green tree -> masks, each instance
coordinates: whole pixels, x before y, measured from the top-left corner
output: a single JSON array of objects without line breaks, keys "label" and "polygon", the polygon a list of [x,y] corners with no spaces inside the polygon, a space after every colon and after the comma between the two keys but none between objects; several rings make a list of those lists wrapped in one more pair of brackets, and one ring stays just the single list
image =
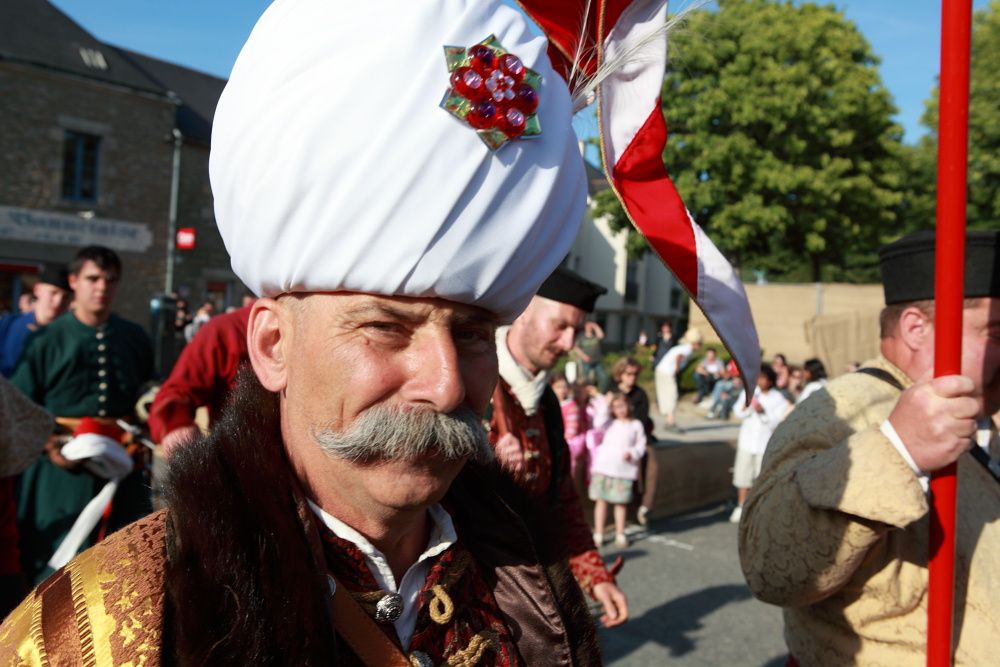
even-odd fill
[{"label": "green tree", "polygon": [[[989,5],[974,14],[970,74],[968,193],[967,219],[970,228],[993,229],[1000,228],[1000,83],[996,71],[1000,58],[1000,0],[992,0]],[[934,167],[937,145],[939,89],[935,88],[921,121],[930,131],[930,135],[924,138],[919,145],[926,183],[921,195],[932,202],[936,186]],[[929,215],[924,211],[920,226],[934,225],[934,210],[932,206]]]},{"label": "green tree", "polygon": [[[764,269],[772,280],[871,279],[876,246],[897,232],[902,199],[901,130],[891,119],[895,109],[877,71],[878,60],[857,28],[832,6],[758,0],[719,0],[717,11],[695,11],[669,38],[669,67],[664,84],[664,111],[670,136],[663,159],[692,214],[722,251],[745,270]],[[623,228],[629,223],[606,192],[599,196],[595,212],[609,215],[612,226]],[[629,246],[637,250],[642,246],[633,240]]]}]

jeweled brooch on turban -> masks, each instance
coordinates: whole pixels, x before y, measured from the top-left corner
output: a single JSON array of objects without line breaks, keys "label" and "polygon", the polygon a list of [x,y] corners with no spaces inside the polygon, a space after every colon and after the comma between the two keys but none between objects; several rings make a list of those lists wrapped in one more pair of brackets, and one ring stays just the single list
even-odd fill
[{"label": "jeweled brooch on turban", "polygon": [[450,73],[450,87],[441,103],[442,107],[469,126],[475,129],[484,143],[494,152],[511,139],[530,138],[542,134],[536,111],[538,105],[541,76],[529,68],[515,55],[506,51],[493,35],[481,42],[470,47],[444,47],[447,66]]}]

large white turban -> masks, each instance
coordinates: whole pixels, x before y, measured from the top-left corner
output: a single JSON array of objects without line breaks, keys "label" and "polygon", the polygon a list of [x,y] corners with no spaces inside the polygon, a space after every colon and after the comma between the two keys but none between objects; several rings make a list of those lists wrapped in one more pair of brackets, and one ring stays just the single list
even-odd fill
[{"label": "large white turban", "polygon": [[[548,40],[533,34],[521,14],[495,0],[369,0],[365,2],[334,2],[330,0],[276,0],[260,19],[239,56],[215,115],[210,166],[217,222],[237,275],[256,293],[270,296],[293,291],[346,291],[439,298],[481,306],[508,321],[514,318],[570,249],[584,211],[586,191],[582,160],[571,124],[572,108],[565,82],[553,70],[546,52]],[[470,128],[439,106],[450,84],[444,46],[470,47],[491,35],[542,77],[538,111],[542,136],[513,140],[493,153]]]}]

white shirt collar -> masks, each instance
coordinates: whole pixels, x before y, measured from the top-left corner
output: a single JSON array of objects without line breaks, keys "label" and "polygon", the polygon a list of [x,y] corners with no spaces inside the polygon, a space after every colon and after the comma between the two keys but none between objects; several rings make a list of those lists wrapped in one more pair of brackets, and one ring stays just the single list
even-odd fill
[{"label": "white shirt collar", "polygon": [[[360,533],[327,512],[310,500],[307,501],[313,511],[336,536],[352,543],[362,552],[379,588],[392,592],[398,592],[398,586],[385,555]],[[414,565],[420,564],[428,559],[438,555],[454,544],[457,538],[453,522],[447,511],[439,503],[428,508],[428,513],[432,521],[432,527],[427,546]]]},{"label": "white shirt collar", "polygon": [[418,614],[417,599],[430,571],[430,559],[444,552],[456,542],[457,537],[451,517],[438,503],[427,509],[432,521],[432,528],[426,549],[404,575],[398,585],[384,555],[356,530],[326,512],[312,501],[308,501],[312,510],[335,535],[356,545],[365,557],[365,561],[377,584],[383,590],[399,594],[403,605],[403,611],[397,620],[392,624],[404,650],[408,650],[415,628]]}]

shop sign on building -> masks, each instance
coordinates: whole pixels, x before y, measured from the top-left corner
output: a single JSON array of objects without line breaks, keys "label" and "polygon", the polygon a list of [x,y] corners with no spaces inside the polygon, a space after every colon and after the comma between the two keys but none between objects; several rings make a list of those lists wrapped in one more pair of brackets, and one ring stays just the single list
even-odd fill
[{"label": "shop sign on building", "polygon": [[38,243],[64,245],[79,247],[90,245],[102,245],[117,251],[132,252],[144,252],[152,245],[153,237],[149,225],[93,217],[87,218],[77,215],[29,209],[0,206],[0,241],[18,240]]},{"label": "shop sign on building", "polygon": [[193,250],[196,246],[196,228],[188,227],[177,229],[176,236],[176,247],[181,250]]}]

